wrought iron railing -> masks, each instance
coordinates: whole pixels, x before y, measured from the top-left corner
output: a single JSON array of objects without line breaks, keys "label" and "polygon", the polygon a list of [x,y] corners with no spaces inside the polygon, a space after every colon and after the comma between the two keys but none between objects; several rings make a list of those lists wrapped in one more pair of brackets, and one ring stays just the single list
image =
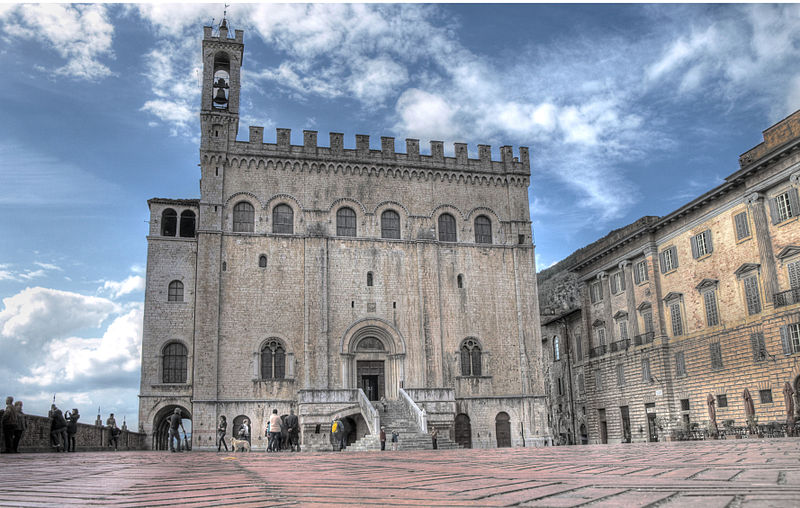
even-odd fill
[{"label": "wrought iron railing", "polygon": [[626,350],[630,347],[630,339],[624,339],[622,340],[613,342],[610,344],[610,348],[611,352],[616,352]]},{"label": "wrought iron railing", "polygon": [[648,332],[634,336],[634,345],[638,346],[641,345],[651,343],[654,341],[654,332],[650,331],[652,332]]},{"label": "wrought iron railing", "polygon": [[601,345],[594,348],[590,349],[589,354],[590,358],[593,358],[601,356],[605,354],[606,352],[606,345]]},{"label": "wrought iron railing", "polygon": [[774,294],[773,297],[774,306],[779,307],[791,305],[800,302],[800,288],[794,288],[789,290]]}]

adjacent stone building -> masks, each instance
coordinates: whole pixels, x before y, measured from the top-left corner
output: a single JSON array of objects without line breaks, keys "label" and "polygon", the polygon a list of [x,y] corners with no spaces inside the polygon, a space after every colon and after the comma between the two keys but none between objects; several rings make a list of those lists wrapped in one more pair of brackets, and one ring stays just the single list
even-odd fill
[{"label": "adjacent stone building", "polygon": [[259,447],[269,412],[300,414],[304,449],[326,449],[333,417],[349,418],[355,439],[375,433],[381,416],[373,401],[403,401],[423,431],[433,426],[465,447],[534,446],[549,441],[540,357],[541,342],[528,194],[530,171],[528,148],[500,147],[500,161],[491,160],[491,146],[478,145],[478,159],[469,158],[466,144],[455,143],[454,157],[445,157],[443,142],[431,141],[429,154],[422,154],[417,139],[406,139],[406,153],[395,152],[395,139],[382,136],[379,149],[371,148],[369,136],[357,135],[354,148],[346,148],[342,133],[330,133],[329,146],[319,146],[316,131],[304,131],[302,145],[292,145],[290,129],[277,129],[277,140],[265,143],[262,127],[250,126],[248,140],[239,140],[239,110],[244,44],[240,29],[230,38],[225,20],[218,30],[204,27],[199,199],[151,199],[139,420],[155,448],[164,448],[166,417],[177,407],[192,424],[192,446],[197,449],[215,448],[216,421],[224,414],[233,433],[245,418],[251,421],[253,446]]},{"label": "adjacent stone building", "polygon": [[740,168],[722,184],[664,217],[644,217],[581,249],[557,265],[538,274],[545,350],[543,354],[553,433],[563,442],[615,443],[660,440],[673,429],[697,422],[703,429],[711,423],[709,405],[713,403],[718,430],[729,419],[737,426],[748,425],[748,405],[754,413],[750,423],[787,422],[787,402],[799,407],[796,393],[800,388],[800,238],[798,190],[800,182],[800,110],[763,132],[764,142],[740,156]]}]

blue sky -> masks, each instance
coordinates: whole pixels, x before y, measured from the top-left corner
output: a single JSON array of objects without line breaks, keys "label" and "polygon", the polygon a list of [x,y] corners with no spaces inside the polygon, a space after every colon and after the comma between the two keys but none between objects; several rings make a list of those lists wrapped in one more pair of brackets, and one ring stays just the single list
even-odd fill
[{"label": "blue sky", "polygon": [[[479,144],[491,144],[497,160],[500,145],[530,146],[532,163],[531,206],[539,269],[549,266],[578,248],[643,215],[663,215],[718,184],[737,168],[737,156],[761,141],[761,131],[800,107],[800,6],[794,4],[674,5],[376,4],[232,5],[227,14],[231,27],[246,30],[240,137],[246,139],[248,125],[264,125],[266,141],[274,141],[274,127],[292,128],[292,143],[302,144],[302,129],[319,130],[322,145],[329,131],[345,132],[345,146],[353,148],[355,134],[369,134],[376,149],[382,136],[396,136],[400,152],[406,137],[419,138],[424,153],[431,139],[442,140],[451,155],[453,142],[467,142],[474,158]],[[222,4],[129,5],[109,4],[4,5],[0,5],[0,64],[5,68],[0,148],[0,387],[25,401],[28,412],[43,414],[54,394],[63,408],[79,407],[86,420],[92,420],[98,406],[136,425],[144,267],[146,262],[147,200],[152,197],[199,197],[198,145],[199,61],[202,26],[222,17]]]}]

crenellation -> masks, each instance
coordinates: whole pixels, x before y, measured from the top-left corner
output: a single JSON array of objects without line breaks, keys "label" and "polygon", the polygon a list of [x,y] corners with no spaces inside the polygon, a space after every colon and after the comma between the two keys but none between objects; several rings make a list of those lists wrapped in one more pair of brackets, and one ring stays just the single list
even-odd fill
[{"label": "crenellation", "polygon": [[420,157],[419,144],[419,139],[407,138],[406,141],[406,151],[407,159],[414,161],[418,161]]},{"label": "crenellation", "polygon": [[395,159],[395,138],[382,136],[381,139],[381,147],[382,157],[384,158]]},{"label": "crenellation", "polygon": [[276,128],[276,135],[278,150],[283,151],[290,151],[291,147],[291,129],[283,128]]},{"label": "crenellation", "polygon": [[444,159],[443,141],[434,141],[430,141],[431,150],[431,154],[430,156],[433,161],[437,163],[441,163],[445,162]]},{"label": "crenellation", "polygon": [[370,135],[356,134],[356,152],[359,156],[370,155]]},{"label": "crenellation", "polygon": [[343,133],[332,132],[329,134],[330,140],[330,148],[331,154],[338,155],[342,155],[344,149],[343,146]]},{"label": "crenellation", "polygon": [[263,132],[264,128],[256,126],[249,126],[249,142],[258,145],[263,144]]},{"label": "crenellation", "polygon": [[304,152],[310,154],[317,154],[317,138],[318,132],[310,130],[303,130],[304,138]]},{"label": "crenellation", "polygon": [[467,148],[467,143],[454,143],[454,150],[456,162],[456,165],[463,166],[467,164],[468,157]]}]

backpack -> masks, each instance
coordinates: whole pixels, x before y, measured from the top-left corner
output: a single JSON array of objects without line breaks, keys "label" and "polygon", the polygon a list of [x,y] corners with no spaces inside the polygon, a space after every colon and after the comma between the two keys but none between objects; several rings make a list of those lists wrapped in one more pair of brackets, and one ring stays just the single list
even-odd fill
[{"label": "backpack", "polygon": [[337,433],[338,429],[338,421],[334,421],[332,427],[331,432],[333,433]]}]

